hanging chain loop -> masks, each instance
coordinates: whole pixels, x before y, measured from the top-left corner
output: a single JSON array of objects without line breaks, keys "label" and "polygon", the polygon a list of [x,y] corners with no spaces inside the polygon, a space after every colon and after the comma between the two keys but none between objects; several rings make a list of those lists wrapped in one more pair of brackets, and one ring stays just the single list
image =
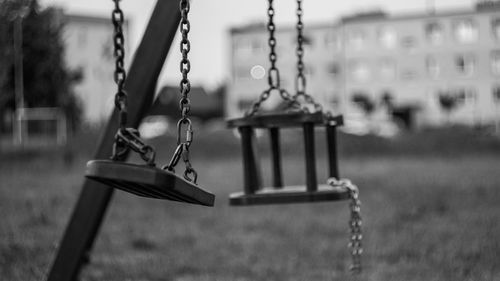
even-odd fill
[{"label": "hanging chain loop", "polygon": [[296,0],[297,4],[296,14],[297,18],[296,28],[297,32],[296,46],[297,68],[297,75],[295,81],[295,86],[296,94],[292,97],[298,102],[299,98],[302,98],[306,104],[313,105],[315,112],[322,112],[322,106],[314,100],[312,96],[306,93],[306,85],[307,80],[305,74],[305,65],[303,61],[304,53],[305,53],[304,48],[305,39],[303,33],[304,28],[304,24],[302,20],[303,13],[302,4],[302,0]]},{"label": "hanging chain loop", "polygon": [[[189,160],[189,148],[193,140],[194,133],[189,115],[191,109],[191,105],[189,97],[191,86],[188,76],[191,69],[191,64],[188,55],[191,49],[191,44],[188,37],[190,30],[190,23],[188,16],[190,9],[190,5],[189,0],[181,0],[179,9],[181,14],[180,29],[181,36],[180,49],[181,54],[180,69],[182,77],[180,83],[180,91],[181,97],[179,103],[181,113],[181,117],[177,124],[177,146],[169,164],[162,168],[175,173],[174,167],[178,164],[181,158],[185,164],[184,178],[187,180],[196,184],[197,180],[197,173],[193,168]],[[182,133],[184,125],[186,125],[185,131],[186,135],[184,140],[182,140]]]},{"label": "hanging chain loop", "polygon": [[268,41],[269,51],[269,57],[270,67],[268,70],[268,89],[264,90],[256,101],[252,105],[249,111],[245,112],[247,116],[251,116],[258,112],[262,103],[268,99],[273,91],[278,92],[282,99],[286,101],[290,108],[300,108],[300,104],[284,89],[281,88],[280,81],[281,81],[279,69],[277,67],[277,58],[276,49],[277,41],[275,36],[276,26],[274,22],[274,18],[275,12],[273,5],[273,0],[268,0],[268,7],[267,14],[268,18],[267,29],[269,33]]},{"label": "hanging chain loop", "polygon": [[334,187],[338,187],[348,192],[351,201],[350,204],[350,222],[349,220],[350,235],[348,247],[350,248],[352,260],[352,263],[350,267],[350,271],[354,274],[360,274],[362,270],[361,256],[363,252],[362,243],[362,233],[361,202],[359,198],[359,190],[357,186],[353,184],[350,180],[346,179],[342,179],[338,180],[335,178],[329,178],[327,182],[330,186]]},{"label": "hanging chain loop", "polygon": [[117,86],[117,91],[115,95],[115,106],[119,113],[119,129],[115,136],[115,141],[113,147],[113,154],[111,158],[116,161],[124,161],[127,155],[130,150],[137,152],[148,165],[155,166],[155,152],[153,148],[143,142],[138,131],[133,128],[127,128],[127,109],[128,103],[127,94],[124,88],[125,81],[127,76],[124,63],[125,55],[125,40],[123,31],[124,15],[120,7],[120,0],[113,0],[114,6],[111,17],[114,28],[113,40],[114,46],[115,65],[114,80]]},{"label": "hanging chain loop", "polygon": [[121,151],[115,151],[118,155],[123,154],[130,149],[139,154],[144,161],[151,166],[155,166],[155,153],[154,149],[150,146],[144,143],[140,137],[139,130],[132,128],[126,128],[118,131],[115,137],[115,141],[120,144],[114,149],[118,149],[121,147]]}]

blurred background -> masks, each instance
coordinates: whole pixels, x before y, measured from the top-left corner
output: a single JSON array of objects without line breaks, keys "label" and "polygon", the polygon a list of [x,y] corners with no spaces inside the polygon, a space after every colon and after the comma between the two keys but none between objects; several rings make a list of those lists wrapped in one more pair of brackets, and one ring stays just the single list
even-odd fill
[{"label": "blurred background", "polygon": [[[500,225],[500,197],[498,172],[500,149],[500,2],[463,0],[379,1],[362,0],[340,3],[329,1],[303,0],[306,91],[331,112],[345,116],[339,133],[340,173],[360,186],[364,224],[364,279],[373,280],[500,280]],[[234,208],[227,205],[228,194],[242,189],[243,181],[239,134],[226,128],[225,119],[243,115],[266,87],[268,74],[267,1],[200,1],[191,3],[191,113],[195,134],[191,157],[202,186],[218,195],[214,209],[139,198],[119,191],[115,193],[88,264],[81,273],[81,280],[346,280],[349,265],[348,238],[348,202]],[[111,14],[113,1],[0,0],[0,215],[0,275],[6,280],[45,280],[84,180],[85,164],[93,156],[112,111],[115,93]],[[158,81],[155,100],[138,128],[143,138],[156,148],[159,164],[168,161],[175,147],[179,114],[179,38],[175,39]],[[295,1],[275,1],[277,50],[282,86],[294,92],[296,60]],[[156,1],[124,0],[126,67],[130,65]],[[282,142],[285,183],[291,185],[304,184],[305,169],[301,132],[285,131]],[[326,154],[325,131],[317,130],[316,149],[319,179],[326,178]],[[261,132],[257,133],[265,182],[270,185],[270,152],[267,137]],[[272,95],[263,108],[270,111],[281,107],[280,98]]]}]

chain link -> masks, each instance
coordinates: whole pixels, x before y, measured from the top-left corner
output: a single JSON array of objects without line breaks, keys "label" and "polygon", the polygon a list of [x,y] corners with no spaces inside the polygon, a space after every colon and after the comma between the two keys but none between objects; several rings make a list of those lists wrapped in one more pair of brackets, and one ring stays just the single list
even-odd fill
[{"label": "chain link", "polygon": [[[188,16],[190,9],[190,4],[189,0],[181,0],[179,9],[180,9],[181,16],[180,27],[179,27],[181,35],[180,50],[182,57],[180,63],[180,70],[182,77],[180,83],[180,91],[181,97],[179,103],[181,113],[181,117],[177,124],[177,146],[170,163],[162,168],[175,173],[174,167],[175,168],[181,158],[185,164],[184,178],[196,184],[197,180],[197,173],[192,166],[189,160],[189,148],[193,140],[194,133],[189,115],[191,109],[191,105],[189,97],[189,93],[191,89],[191,85],[188,76],[191,68],[191,64],[188,55],[191,48],[191,44],[188,37],[190,30],[190,23]],[[184,124],[186,125],[185,132],[186,132],[186,136],[184,140],[181,139]]]},{"label": "chain link", "polygon": [[330,186],[334,187],[338,187],[349,192],[350,200],[350,218],[349,225],[350,235],[348,247],[350,248],[352,260],[352,264],[350,268],[351,272],[355,274],[361,273],[362,269],[361,257],[363,252],[362,243],[362,233],[361,202],[359,198],[359,190],[357,186],[353,184],[350,180],[346,179],[338,180],[334,178],[329,178],[327,182]]}]

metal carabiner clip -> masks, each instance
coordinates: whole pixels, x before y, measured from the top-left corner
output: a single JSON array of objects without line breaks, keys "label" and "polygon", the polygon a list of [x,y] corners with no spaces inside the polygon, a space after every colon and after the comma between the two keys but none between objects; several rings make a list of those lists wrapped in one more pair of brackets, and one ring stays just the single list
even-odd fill
[{"label": "metal carabiner clip", "polygon": [[[181,145],[183,143],[187,144],[187,146],[190,146],[193,139],[193,132],[191,120],[188,118],[183,118],[178,121],[177,126],[178,131],[177,138],[177,145]],[[182,125],[184,124],[187,124],[186,137],[185,142],[181,142]]]}]

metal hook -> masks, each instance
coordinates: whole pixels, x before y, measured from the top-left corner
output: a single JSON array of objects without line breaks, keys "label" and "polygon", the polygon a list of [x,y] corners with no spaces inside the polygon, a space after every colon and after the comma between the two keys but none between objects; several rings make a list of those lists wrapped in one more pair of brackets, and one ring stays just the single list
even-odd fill
[{"label": "metal hook", "polygon": [[[187,180],[196,184],[197,182],[197,176],[198,176],[196,171],[192,168],[186,168],[186,169],[184,173],[184,178]],[[194,175],[193,176],[193,178],[190,178],[190,174]]]},{"label": "metal hook", "polygon": [[178,163],[181,157],[182,151],[183,153],[184,146],[185,145],[182,144],[178,145],[168,165],[165,165],[162,169],[168,170],[174,172],[174,168]]},{"label": "metal hook", "polygon": [[[193,139],[193,132],[191,120],[188,118],[183,118],[178,121],[177,126],[178,131],[177,138],[177,145],[181,145],[183,143],[188,144],[186,145],[190,146]],[[181,142],[181,138],[182,126],[183,124],[187,124],[186,137],[185,142]]]}]

